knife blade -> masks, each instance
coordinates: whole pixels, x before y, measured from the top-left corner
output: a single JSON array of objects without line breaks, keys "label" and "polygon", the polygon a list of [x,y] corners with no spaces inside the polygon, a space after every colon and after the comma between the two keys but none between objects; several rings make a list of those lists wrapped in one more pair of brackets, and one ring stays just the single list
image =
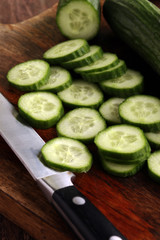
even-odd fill
[{"label": "knife blade", "polygon": [[0,93],[0,134],[4,139],[19,159],[44,193],[47,198],[67,221],[80,239],[87,240],[127,240],[113,225],[80,191],[73,185],[72,179],[75,175],[68,171],[62,172],[51,169],[45,166],[40,159],[41,148],[45,143],[35,130],[21,119],[18,113],[12,104]]}]

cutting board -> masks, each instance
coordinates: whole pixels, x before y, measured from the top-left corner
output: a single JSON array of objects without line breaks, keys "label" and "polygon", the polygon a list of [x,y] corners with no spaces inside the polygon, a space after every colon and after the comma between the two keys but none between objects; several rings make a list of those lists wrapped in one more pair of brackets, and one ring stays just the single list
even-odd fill
[{"label": "cutting board", "polygon": [[[126,178],[115,177],[107,174],[102,169],[94,146],[88,146],[95,156],[93,167],[88,173],[76,174],[75,185],[82,193],[86,195],[91,202],[117,227],[128,240],[156,240],[160,239],[160,198],[159,200],[160,190],[159,185],[150,179],[148,175],[146,166],[138,173],[134,176]],[[59,214],[47,201],[33,180],[8,146],[1,137],[0,139],[0,213],[22,228],[37,240],[76,240],[77,238],[67,224]],[[56,5],[37,16],[23,22],[15,24],[0,25],[0,90],[9,101],[17,107],[18,98],[24,93],[10,86],[7,81],[6,76],[9,69],[16,64],[31,59],[42,58],[43,53],[52,46],[62,41],[66,40],[59,31],[56,25],[55,18],[57,5]],[[102,22],[100,31],[97,37],[88,43],[101,45],[104,51],[109,51],[117,54],[121,58],[125,60],[128,67],[139,70],[145,75],[145,91],[157,95],[155,90],[158,86],[159,75],[158,77],[144,61],[114,35],[102,16]],[[55,128],[51,128],[47,130],[43,130],[35,129],[46,142],[56,136]],[[149,87],[152,80],[152,88]]]}]

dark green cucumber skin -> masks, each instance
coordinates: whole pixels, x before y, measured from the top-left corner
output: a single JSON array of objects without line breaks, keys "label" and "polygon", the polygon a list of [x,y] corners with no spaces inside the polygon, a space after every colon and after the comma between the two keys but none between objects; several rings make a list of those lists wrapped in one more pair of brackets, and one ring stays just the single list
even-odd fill
[{"label": "dark green cucumber skin", "polygon": [[155,5],[147,0],[105,0],[103,7],[103,13],[104,17],[109,24],[113,31],[126,43],[140,55],[152,68],[155,71],[160,75],[160,43],[159,45],[160,39],[159,23],[160,15],[160,9]]},{"label": "dark green cucumber skin", "polygon": [[[97,13],[99,21],[99,27],[100,29],[101,17],[101,8],[100,1],[98,0],[81,0],[81,1],[88,2],[88,4],[92,5],[92,6],[95,10]],[[69,2],[74,1],[72,0],[59,0],[58,7],[57,6],[56,20],[57,26],[58,26],[60,31],[61,31],[61,27],[59,25],[57,19],[58,14],[59,16],[59,11],[60,11],[62,7],[66,6]],[[92,38],[91,39],[87,39],[90,40],[96,36],[92,36]],[[73,0],[75,1],[79,1],[80,0]]]}]

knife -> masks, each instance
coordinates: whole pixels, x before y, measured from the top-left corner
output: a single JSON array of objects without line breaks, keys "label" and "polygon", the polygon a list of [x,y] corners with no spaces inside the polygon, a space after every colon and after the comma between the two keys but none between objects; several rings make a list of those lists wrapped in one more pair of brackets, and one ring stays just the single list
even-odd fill
[{"label": "knife", "polygon": [[45,143],[42,138],[38,135],[36,131],[22,120],[13,105],[0,93],[0,131],[1,135],[19,159],[44,193],[47,198],[67,221],[79,238],[85,240],[127,240],[113,225],[80,191],[72,184],[72,179],[75,175],[68,171],[62,172],[51,169],[45,166],[40,159],[41,148]]}]

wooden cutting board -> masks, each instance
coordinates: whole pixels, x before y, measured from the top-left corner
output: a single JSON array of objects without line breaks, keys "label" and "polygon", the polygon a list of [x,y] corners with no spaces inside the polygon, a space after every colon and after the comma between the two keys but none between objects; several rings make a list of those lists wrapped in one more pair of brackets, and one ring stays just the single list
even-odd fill
[{"label": "wooden cutting board", "polygon": [[[160,240],[160,201],[159,197],[160,193],[159,185],[151,180],[148,175],[146,167],[134,176],[127,178],[114,177],[107,174],[103,171],[98,161],[98,157],[95,157],[92,169],[87,174],[77,174],[75,184],[80,191],[87,196],[92,203],[125,235],[128,240]],[[77,238],[67,224],[51,205],[47,201],[33,180],[2,138],[0,138],[0,213],[8,218],[26,231],[37,240],[75,240]],[[6,75],[9,69],[16,64],[31,59],[41,58],[44,51],[65,39],[60,33],[56,25],[55,18],[57,5],[56,5],[37,16],[23,22],[16,24],[0,25],[0,90],[8,100],[16,106],[19,96],[23,93],[15,89],[9,85],[6,79]],[[100,32],[96,38],[89,44],[97,44],[101,45],[104,51],[115,52],[118,56],[126,61],[127,66],[139,70],[144,74],[146,90],[153,94],[157,94],[155,90],[158,85],[158,81],[159,77],[129,48],[118,39],[114,35],[102,17],[102,22]],[[56,136],[55,128],[51,128],[47,130],[37,130],[41,137],[46,141]],[[90,146],[90,149],[96,156],[94,146]],[[153,88],[148,88],[151,80]]]}]

